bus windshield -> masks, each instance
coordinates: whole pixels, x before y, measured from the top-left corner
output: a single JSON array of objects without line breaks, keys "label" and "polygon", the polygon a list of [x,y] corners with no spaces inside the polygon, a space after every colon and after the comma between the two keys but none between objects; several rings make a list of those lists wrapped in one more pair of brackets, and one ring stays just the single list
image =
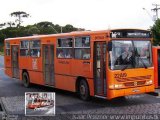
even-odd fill
[{"label": "bus windshield", "polygon": [[147,68],[152,66],[152,61],[151,46],[151,42],[149,41],[137,41],[139,40],[134,41],[129,40],[125,41],[119,40],[113,40],[112,43],[112,51],[109,52],[110,59],[109,62],[110,69],[115,70],[122,70],[136,68]]}]

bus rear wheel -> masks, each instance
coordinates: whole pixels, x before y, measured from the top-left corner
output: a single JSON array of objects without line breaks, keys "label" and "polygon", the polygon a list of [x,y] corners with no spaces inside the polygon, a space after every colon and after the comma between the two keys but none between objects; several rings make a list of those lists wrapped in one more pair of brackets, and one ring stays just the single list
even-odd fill
[{"label": "bus rear wheel", "polygon": [[79,91],[78,92],[81,99],[86,101],[89,100],[90,96],[88,84],[87,84],[86,80],[83,79],[81,80],[80,81],[78,88]]},{"label": "bus rear wheel", "polygon": [[30,81],[29,76],[27,72],[23,72],[22,77],[22,81],[24,86],[28,88],[29,86],[30,88]]}]

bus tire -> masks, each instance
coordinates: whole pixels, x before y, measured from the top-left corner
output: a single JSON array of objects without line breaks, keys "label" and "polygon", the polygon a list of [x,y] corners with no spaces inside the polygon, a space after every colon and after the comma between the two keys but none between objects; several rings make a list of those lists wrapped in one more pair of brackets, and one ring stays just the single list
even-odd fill
[{"label": "bus tire", "polygon": [[83,100],[85,101],[89,100],[90,96],[89,88],[87,83],[86,80],[82,79],[83,80],[80,80],[78,88],[79,97]]},{"label": "bus tire", "polygon": [[27,72],[23,72],[22,76],[22,80],[23,84],[26,88],[30,87],[30,81],[29,76]]}]

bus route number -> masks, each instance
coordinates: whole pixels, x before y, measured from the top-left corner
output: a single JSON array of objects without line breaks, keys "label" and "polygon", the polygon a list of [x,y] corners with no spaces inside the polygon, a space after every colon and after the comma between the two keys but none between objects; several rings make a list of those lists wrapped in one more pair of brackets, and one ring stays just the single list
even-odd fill
[{"label": "bus route number", "polygon": [[117,74],[114,74],[114,78],[123,78],[127,77],[127,73],[121,73]]}]

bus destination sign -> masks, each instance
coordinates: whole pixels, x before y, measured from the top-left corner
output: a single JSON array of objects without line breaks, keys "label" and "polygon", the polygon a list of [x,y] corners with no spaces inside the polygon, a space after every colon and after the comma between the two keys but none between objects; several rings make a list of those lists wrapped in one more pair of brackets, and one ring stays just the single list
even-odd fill
[{"label": "bus destination sign", "polygon": [[111,33],[111,37],[114,38],[151,38],[151,34],[150,31],[136,30],[128,30],[130,31],[122,30],[115,30],[114,32],[114,29]]}]

